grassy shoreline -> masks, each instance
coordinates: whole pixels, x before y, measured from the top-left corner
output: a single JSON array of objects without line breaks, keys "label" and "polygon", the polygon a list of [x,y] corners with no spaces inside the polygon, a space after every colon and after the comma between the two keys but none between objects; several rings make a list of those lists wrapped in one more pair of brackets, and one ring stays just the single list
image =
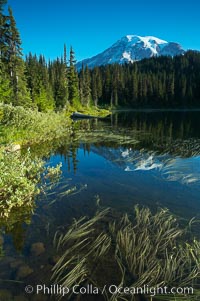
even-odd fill
[{"label": "grassy shoreline", "polygon": [[[0,226],[2,223],[6,224],[10,220],[16,220],[16,213],[18,208],[24,208],[23,211],[33,210],[35,197],[40,193],[40,188],[43,184],[41,175],[50,174],[57,174],[61,171],[58,166],[51,168],[45,167],[45,162],[40,154],[34,155],[29,151],[21,152],[20,149],[24,147],[37,145],[43,143],[50,142],[50,146],[55,141],[62,138],[70,141],[73,130],[73,122],[69,115],[75,110],[71,107],[68,111],[43,113],[23,107],[15,107],[11,105],[0,104],[0,186]],[[108,115],[109,111],[91,108],[86,112],[98,116],[103,116]],[[15,150],[17,146],[18,151]]]},{"label": "grassy shoreline", "polygon": [[[36,143],[39,143],[59,138],[64,137],[72,133],[72,120],[70,117],[73,112],[76,111],[73,107],[69,107],[67,111],[42,113],[36,110],[28,109],[21,107],[15,107],[11,105],[4,105],[0,104],[0,130],[1,134],[0,141],[0,145],[13,144],[28,145]],[[80,108],[79,112],[86,114],[90,114],[94,116],[100,117],[104,117],[111,113],[110,111],[93,107],[89,108]]]},{"label": "grassy shoreline", "polygon": [[[0,225],[8,229],[12,228],[24,216],[23,220],[26,221],[26,217],[31,215],[35,207],[35,197],[45,188],[45,183],[44,179],[53,174],[59,174],[60,170],[60,165],[50,169],[45,166],[45,162],[40,155],[33,154],[30,150],[24,151],[20,150],[25,146],[34,145],[64,137],[70,137],[72,120],[68,118],[64,112],[54,113],[56,112],[43,113],[26,108],[0,104],[0,130],[1,134],[0,141]],[[17,145],[19,151],[14,151]]]},{"label": "grassy shoreline", "polygon": [[0,140],[0,145],[12,144],[16,144],[25,145],[29,144],[38,143],[52,139],[58,138],[63,136],[70,132],[71,128],[71,122],[70,118],[67,118],[64,112],[58,113],[52,112],[46,113],[42,113],[35,110],[27,109],[20,107],[14,107],[10,105],[0,105],[0,116],[1,132],[2,134]]}]

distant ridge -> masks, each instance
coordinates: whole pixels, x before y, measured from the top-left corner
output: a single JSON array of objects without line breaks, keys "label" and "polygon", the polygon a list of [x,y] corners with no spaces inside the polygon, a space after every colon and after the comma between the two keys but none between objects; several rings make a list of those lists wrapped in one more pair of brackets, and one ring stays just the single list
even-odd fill
[{"label": "distant ridge", "polygon": [[169,56],[173,56],[181,54],[185,52],[181,45],[175,42],[168,42],[153,36],[144,36],[144,37],[136,35],[126,35],[119,40],[110,47],[101,53],[97,55],[79,62],[77,64],[77,69],[81,69],[82,63],[85,67],[86,65],[90,68],[97,66],[105,65],[114,63],[118,63],[122,64],[126,62],[132,62],[151,57],[164,55]]}]

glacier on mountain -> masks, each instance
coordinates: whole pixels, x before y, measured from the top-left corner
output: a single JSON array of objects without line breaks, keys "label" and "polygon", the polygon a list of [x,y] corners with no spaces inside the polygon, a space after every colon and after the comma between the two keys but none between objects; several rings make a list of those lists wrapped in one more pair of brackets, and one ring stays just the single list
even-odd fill
[{"label": "glacier on mountain", "polygon": [[144,36],[144,37],[136,35],[126,35],[119,40],[110,47],[101,53],[97,55],[77,63],[77,69],[80,69],[82,67],[82,63],[85,67],[86,65],[90,68],[103,65],[117,63],[123,64],[124,63],[132,62],[155,56],[162,56],[160,55],[173,56],[181,54],[185,52],[181,46],[181,45],[175,42],[168,42],[153,36]]}]

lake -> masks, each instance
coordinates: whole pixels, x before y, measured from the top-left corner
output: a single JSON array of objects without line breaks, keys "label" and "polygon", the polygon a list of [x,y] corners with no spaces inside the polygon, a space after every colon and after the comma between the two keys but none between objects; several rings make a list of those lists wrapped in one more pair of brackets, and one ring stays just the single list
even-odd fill
[{"label": "lake", "polygon": [[[117,212],[132,214],[136,204],[147,206],[154,212],[159,208],[167,208],[183,222],[195,217],[199,219],[200,213],[200,111],[177,111],[147,110],[143,111],[115,112],[110,116],[103,119],[81,120],[73,122],[73,132],[70,140],[55,143],[50,149],[43,145],[31,148],[31,152],[41,152],[49,166],[54,166],[62,161],[62,175],[60,181],[56,183],[43,195],[38,198],[33,212],[25,211],[12,227],[5,229],[5,233],[0,238],[4,240],[3,255],[0,260],[0,297],[2,293],[2,300],[49,300],[49,296],[45,295],[28,294],[24,292],[24,286],[29,285],[35,286],[41,283],[50,283],[51,271],[56,260],[53,245],[53,239],[56,232],[65,230],[71,223],[73,218],[77,219],[86,215],[91,217],[97,209],[97,203],[104,208],[110,207]],[[195,227],[197,236],[200,228]]]}]

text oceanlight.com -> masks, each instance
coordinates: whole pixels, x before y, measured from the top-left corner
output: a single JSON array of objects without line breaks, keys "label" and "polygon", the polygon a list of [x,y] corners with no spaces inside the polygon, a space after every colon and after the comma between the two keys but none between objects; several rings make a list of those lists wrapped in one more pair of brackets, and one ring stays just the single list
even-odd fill
[{"label": "text oceanlight.com", "polygon": [[114,285],[105,285],[101,288],[96,287],[91,284],[86,286],[76,285],[70,288],[59,285],[53,285],[47,286],[44,284],[34,286],[28,285],[25,288],[25,292],[28,294],[34,293],[38,294],[51,295],[58,295],[65,296],[69,294],[79,294],[83,295],[88,294],[96,295],[100,294],[109,293],[112,295],[135,295],[142,294],[152,296],[165,294],[170,295],[168,294],[181,295],[190,295],[194,293],[194,289],[191,287],[172,287],[170,288],[166,286],[162,287],[152,287],[145,285],[142,287],[125,287]]}]

